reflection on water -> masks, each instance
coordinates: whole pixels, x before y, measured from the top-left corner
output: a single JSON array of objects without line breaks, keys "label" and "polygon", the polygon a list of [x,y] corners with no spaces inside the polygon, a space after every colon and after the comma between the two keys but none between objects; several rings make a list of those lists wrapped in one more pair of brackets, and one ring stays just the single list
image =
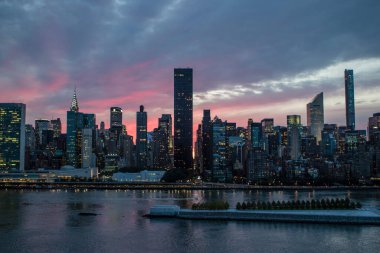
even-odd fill
[{"label": "reflection on water", "polygon": [[96,216],[83,216],[72,214],[67,216],[66,225],[70,227],[81,227],[88,226],[92,224],[96,221]]},{"label": "reflection on water", "polygon": [[[370,226],[299,224],[260,222],[192,221],[188,220],[162,219],[151,220],[143,217],[153,204],[174,204],[189,208],[193,203],[216,199],[227,200],[233,207],[237,202],[250,201],[305,200],[315,198],[343,198],[348,196],[355,201],[361,201],[365,208],[375,210],[380,208],[380,192],[350,191],[231,191],[176,190],[166,191],[150,190],[86,191],[53,191],[0,191],[0,252],[145,252],[281,252],[376,252],[380,246],[380,227]],[[95,213],[97,216],[82,216],[78,213]]]}]

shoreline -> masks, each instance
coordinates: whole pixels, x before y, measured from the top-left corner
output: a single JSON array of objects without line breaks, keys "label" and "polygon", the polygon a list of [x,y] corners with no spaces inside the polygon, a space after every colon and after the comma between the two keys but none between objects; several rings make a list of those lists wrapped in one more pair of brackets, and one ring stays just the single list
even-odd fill
[{"label": "shoreline", "polygon": [[351,210],[255,210],[243,211],[234,209],[222,210],[200,210],[182,209],[175,205],[169,205],[165,206],[154,206],[150,209],[150,213],[144,216],[150,218],[163,218],[197,220],[217,220],[230,221],[273,222],[300,223],[324,224],[357,225],[375,225],[380,226],[380,213],[361,209]]},{"label": "shoreline", "polygon": [[270,191],[279,191],[288,190],[307,191],[316,190],[320,191],[327,190],[339,190],[362,191],[367,191],[380,190],[380,186],[258,186],[252,185],[230,184],[205,183],[201,184],[183,183],[153,183],[143,182],[131,183],[109,182],[0,182],[0,190],[11,189],[49,190],[54,189],[68,189],[73,190],[77,189],[98,190],[234,190],[249,191],[253,190]]}]

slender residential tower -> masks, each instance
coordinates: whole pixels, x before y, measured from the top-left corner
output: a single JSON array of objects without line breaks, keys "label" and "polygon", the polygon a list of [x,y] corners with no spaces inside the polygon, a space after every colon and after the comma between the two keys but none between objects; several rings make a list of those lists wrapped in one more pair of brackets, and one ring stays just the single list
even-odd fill
[{"label": "slender residential tower", "polygon": [[193,169],[193,159],[192,155],[193,143],[193,74],[193,69],[189,68],[176,68],[174,71],[174,164],[175,168],[188,171]]},{"label": "slender residential tower", "polygon": [[351,130],[355,130],[355,109],[354,88],[354,77],[353,70],[348,70],[346,69],[344,73],[345,75],[345,93],[346,113],[346,126]]},{"label": "slender residential tower", "polygon": [[137,163],[137,167],[141,169],[145,169],[147,165],[147,112],[144,112],[144,107],[142,104],[140,107],[140,111],[136,113],[136,145]]},{"label": "slender residential tower", "polygon": [[321,141],[321,131],[323,130],[324,124],[324,113],[323,96],[323,92],[322,92],[315,96],[311,102],[307,104],[307,125],[310,129],[310,134],[316,137],[317,142]]}]

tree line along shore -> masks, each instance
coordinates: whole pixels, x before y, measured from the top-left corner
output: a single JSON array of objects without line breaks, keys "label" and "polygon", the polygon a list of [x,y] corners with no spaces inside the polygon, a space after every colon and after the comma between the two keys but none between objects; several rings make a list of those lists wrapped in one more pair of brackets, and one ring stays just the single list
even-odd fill
[{"label": "tree line along shore", "polygon": [[[235,208],[238,210],[347,210],[360,209],[362,206],[360,202],[356,202],[352,201],[348,198],[335,199],[331,198],[327,198],[325,199],[319,199],[305,200],[280,201],[257,201],[237,203]],[[192,205],[192,210],[226,210],[230,208],[230,206],[228,202],[220,200],[210,201],[202,203],[196,203]]]}]

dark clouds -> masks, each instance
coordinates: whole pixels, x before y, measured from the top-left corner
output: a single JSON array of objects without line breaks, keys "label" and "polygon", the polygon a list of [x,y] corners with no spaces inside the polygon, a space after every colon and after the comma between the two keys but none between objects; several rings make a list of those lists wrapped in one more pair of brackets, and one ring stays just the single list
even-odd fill
[{"label": "dark clouds", "polygon": [[[165,1],[37,1],[0,1],[0,85],[4,91],[0,96],[0,100],[20,100],[27,103],[29,121],[42,117],[65,117],[65,111],[69,106],[74,85],[78,86],[80,109],[97,113],[99,119],[108,121],[107,111],[110,106],[117,105],[128,109],[127,124],[134,124],[134,113],[140,104],[145,104],[152,117],[158,117],[161,112],[172,112],[172,72],[174,67],[194,67],[195,91],[200,99],[195,110],[201,110],[205,106],[216,108],[226,108],[230,105],[241,105],[259,117],[267,113],[269,117],[286,117],[259,106],[300,99],[299,107],[290,110],[289,114],[304,111],[303,99],[310,98],[320,91],[328,92],[325,97],[340,95],[344,68],[354,68],[343,63],[355,63],[364,59],[373,59],[367,63],[376,65],[368,71],[362,66],[362,74],[355,69],[358,96],[362,102],[357,106],[365,119],[379,107],[379,102],[370,104],[373,99],[364,90],[368,88],[379,95],[378,60],[380,53],[379,17],[380,1],[323,1],[221,1],[217,0]],[[339,74],[331,73],[331,77],[319,76],[296,83],[301,73],[306,76],[337,65],[343,69],[332,68]],[[224,100],[205,100],[208,94],[217,91],[223,92],[231,98]],[[344,122],[343,104],[330,111],[338,110],[334,115],[338,122]],[[230,115],[228,119],[244,123],[246,118]]]}]

